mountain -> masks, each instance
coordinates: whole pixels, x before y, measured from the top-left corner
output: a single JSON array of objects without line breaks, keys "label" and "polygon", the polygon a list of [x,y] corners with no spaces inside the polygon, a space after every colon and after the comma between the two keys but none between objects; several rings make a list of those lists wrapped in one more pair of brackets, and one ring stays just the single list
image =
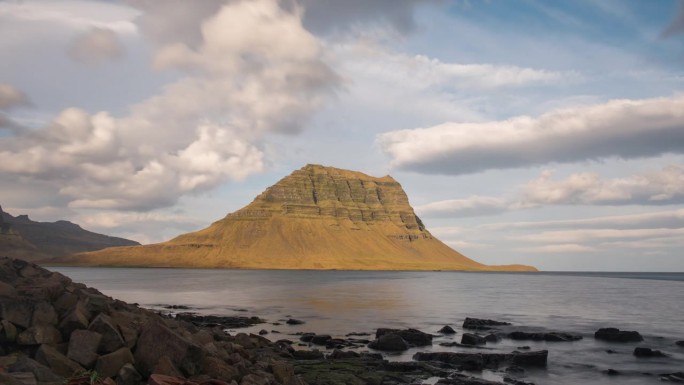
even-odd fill
[{"label": "mountain", "polygon": [[469,259],[432,236],[414,212],[400,184],[390,176],[379,178],[369,176],[362,173],[317,165],[308,165],[284,178],[255,198],[252,203],[199,231],[182,235],[167,242],[150,245],[100,250],[59,259],[58,263],[81,265],[203,267],[275,269],[419,270],[502,270],[533,271],[533,267],[521,265],[487,266]]},{"label": "mountain", "polygon": [[67,221],[47,222],[39,222],[33,221],[26,215],[13,216],[3,211],[0,206],[0,256],[6,256],[25,259],[32,261],[40,261],[50,258],[71,255],[77,253],[97,250],[111,247],[140,245],[136,241],[99,234],[85,230],[78,225]]}]

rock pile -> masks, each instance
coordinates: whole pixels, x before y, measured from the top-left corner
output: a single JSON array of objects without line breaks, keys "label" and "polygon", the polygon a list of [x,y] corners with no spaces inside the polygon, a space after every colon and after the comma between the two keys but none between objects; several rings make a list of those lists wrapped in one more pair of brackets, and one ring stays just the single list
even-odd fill
[{"label": "rock pile", "polygon": [[23,261],[0,257],[0,384],[13,384],[62,385],[70,378],[74,384],[79,383],[79,376],[95,376],[102,384],[135,385],[145,383],[161,385],[190,383],[212,385],[303,384],[288,361],[292,355],[286,350],[260,336],[241,333],[234,336],[227,335],[221,327],[198,327],[187,321],[163,317],[153,312],[107,297],[96,290],[74,282],[64,276]]}]

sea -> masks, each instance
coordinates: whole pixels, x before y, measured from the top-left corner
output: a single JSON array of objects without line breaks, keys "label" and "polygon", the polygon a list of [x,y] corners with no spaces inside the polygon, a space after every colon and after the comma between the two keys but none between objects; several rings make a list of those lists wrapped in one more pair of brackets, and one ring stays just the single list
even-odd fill
[{"label": "sea", "polygon": [[[550,272],[528,273],[343,271],[240,270],[207,269],[50,267],[74,280],[96,288],[106,295],[147,308],[168,312],[169,305],[182,305],[199,314],[261,317],[269,322],[245,329],[234,329],[230,333],[268,331],[267,337],[273,340],[285,338],[297,340],[296,332],[312,332],[342,337],[349,333],[375,333],[376,328],[415,328],[435,335],[432,347],[414,348],[400,354],[385,354],[388,360],[409,361],[417,351],[510,352],[527,345],[532,350],[549,350],[548,368],[526,370],[523,380],[537,384],[657,384],[661,374],[684,372],[684,348],[675,344],[684,339],[684,273],[622,273]],[[532,330],[561,331],[581,334],[584,338],[574,342],[544,342],[504,340],[486,345],[492,351],[439,346],[443,342],[460,342],[463,321],[467,316],[508,322]],[[645,337],[641,343],[612,343],[594,340],[593,333],[604,326],[637,331]],[[637,345],[662,351],[668,356],[660,358],[638,358],[631,354]],[[468,374],[490,380],[502,381],[503,372],[487,370]],[[436,333],[443,325],[451,325],[458,333],[453,336],[443,336]],[[287,325],[283,321],[291,317],[304,321],[302,325]],[[608,369],[617,370],[619,375],[606,375]],[[424,383],[434,383],[437,379],[429,378]]]}]

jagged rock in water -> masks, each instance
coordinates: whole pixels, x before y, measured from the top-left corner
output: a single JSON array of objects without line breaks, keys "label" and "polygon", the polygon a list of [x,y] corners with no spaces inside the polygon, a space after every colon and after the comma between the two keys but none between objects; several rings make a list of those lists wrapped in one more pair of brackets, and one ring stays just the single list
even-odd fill
[{"label": "jagged rock in water", "polygon": [[415,214],[401,185],[390,176],[376,178],[357,172],[316,165],[307,165],[268,188],[247,206],[214,223],[206,229],[183,235],[161,244],[110,249],[63,258],[60,262],[81,265],[103,265],[303,269],[416,270],[535,270],[531,267],[522,265],[488,266],[471,260],[434,238]]}]

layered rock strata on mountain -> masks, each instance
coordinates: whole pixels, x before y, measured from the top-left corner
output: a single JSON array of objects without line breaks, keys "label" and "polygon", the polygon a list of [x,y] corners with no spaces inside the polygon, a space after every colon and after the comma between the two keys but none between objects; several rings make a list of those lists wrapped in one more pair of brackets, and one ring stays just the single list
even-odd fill
[{"label": "layered rock strata on mountain", "polygon": [[474,261],[452,249],[434,237],[415,214],[401,185],[390,176],[376,178],[357,172],[316,165],[307,165],[268,188],[247,206],[214,223],[206,229],[180,236],[167,242],[151,245],[110,249],[63,258],[59,262],[80,265],[157,266],[288,269],[412,270],[535,270],[531,267],[522,265],[488,266]]}]

